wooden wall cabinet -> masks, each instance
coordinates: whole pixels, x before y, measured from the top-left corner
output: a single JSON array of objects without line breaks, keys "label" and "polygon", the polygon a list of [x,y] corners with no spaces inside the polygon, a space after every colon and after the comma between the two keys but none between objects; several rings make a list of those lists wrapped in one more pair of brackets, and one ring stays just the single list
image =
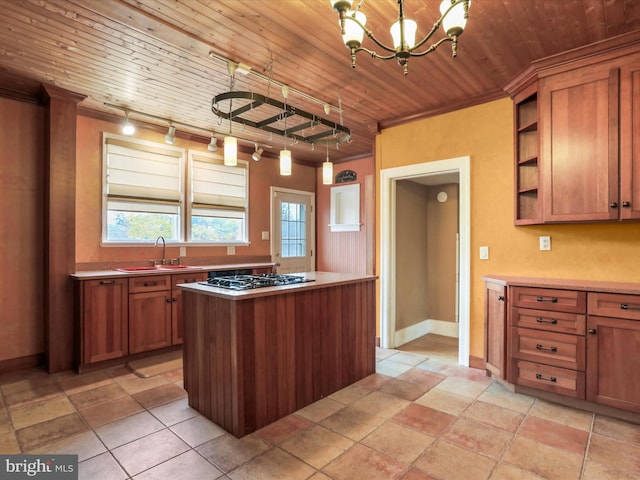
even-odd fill
[{"label": "wooden wall cabinet", "polygon": [[485,281],[485,367],[488,375],[501,379],[506,379],[506,327],[507,311],[506,304],[507,288],[505,284],[500,282]]},{"label": "wooden wall cabinet", "polygon": [[505,88],[514,100],[515,180],[514,221],[515,225],[636,220],[640,219],[640,45],[629,44],[585,53],[583,57],[571,55],[563,59],[553,59],[534,65]]},{"label": "wooden wall cabinet", "polygon": [[79,301],[78,329],[81,340],[76,350],[78,358],[75,362],[87,364],[122,357],[128,355],[128,278],[93,280],[76,283],[76,294]]},{"label": "wooden wall cabinet", "polygon": [[514,121],[516,126],[515,139],[516,162],[515,169],[515,225],[522,225],[541,223],[540,173],[539,164],[538,101],[537,85],[534,84],[516,95],[514,99]]}]

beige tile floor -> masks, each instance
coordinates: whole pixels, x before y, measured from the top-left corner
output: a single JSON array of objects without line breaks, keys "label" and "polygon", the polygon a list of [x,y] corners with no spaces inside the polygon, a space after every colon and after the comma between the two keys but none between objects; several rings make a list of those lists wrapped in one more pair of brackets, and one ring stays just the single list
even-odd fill
[{"label": "beige tile floor", "polygon": [[68,372],[51,376],[34,369],[0,377],[0,453],[74,453],[79,455],[79,479],[187,480],[221,479],[406,480],[487,480],[582,479],[587,480],[640,479],[640,426],[511,393],[478,371],[411,352],[377,349],[377,373],[241,439],[236,439],[188,407],[180,370],[146,379],[139,378],[121,366],[83,375]]}]

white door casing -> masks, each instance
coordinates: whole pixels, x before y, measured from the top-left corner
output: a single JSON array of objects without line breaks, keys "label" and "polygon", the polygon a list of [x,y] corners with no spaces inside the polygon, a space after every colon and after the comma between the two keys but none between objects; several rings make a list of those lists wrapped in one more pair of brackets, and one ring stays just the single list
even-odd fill
[{"label": "white door casing", "polygon": [[278,273],[290,273],[310,271],[315,271],[315,194],[311,192],[271,187],[271,253],[272,261],[276,262],[276,269]]},{"label": "white door casing", "polygon": [[395,331],[396,293],[395,289],[396,261],[395,254],[396,230],[395,226],[396,196],[396,184],[397,180],[455,172],[459,173],[459,306],[459,340],[458,363],[465,366],[469,366],[470,337],[470,169],[470,158],[469,156],[380,170],[380,304],[380,321],[381,347],[388,348],[395,348]]}]

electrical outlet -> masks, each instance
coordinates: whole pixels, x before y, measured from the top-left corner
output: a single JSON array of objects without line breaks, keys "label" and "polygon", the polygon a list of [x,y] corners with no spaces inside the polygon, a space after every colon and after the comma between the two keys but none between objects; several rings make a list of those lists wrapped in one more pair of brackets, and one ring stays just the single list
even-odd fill
[{"label": "electrical outlet", "polygon": [[551,240],[550,236],[540,236],[539,239],[539,247],[541,251],[550,251],[551,249]]},{"label": "electrical outlet", "polygon": [[479,256],[481,260],[485,260],[489,259],[489,247],[487,246],[481,246],[479,249]]},{"label": "electrical outlet", "polygon": [[227,255],[235,255],[235,247],[233,246],[228,246],[227,249]]},{"label": "electrical outlet", "polygon": [[182,246],[180,248],[180,256],[182,257],[186,256],[186,247]]}]

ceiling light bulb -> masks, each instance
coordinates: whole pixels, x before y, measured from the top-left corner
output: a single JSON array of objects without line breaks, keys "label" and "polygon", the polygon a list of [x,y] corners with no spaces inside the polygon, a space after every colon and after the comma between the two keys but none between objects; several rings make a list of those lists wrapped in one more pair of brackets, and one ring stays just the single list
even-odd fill
[{"label": "ceiling light bulb", "polygon": [[286,149],[280,151],[280,175],[285,176],[290,176],[292,167],[291,151]]},{"label": "ceiling light bulb", "polygon": [[230,136],[224,137],[224,165],[229,166],[237,166],[237,138]]},{"label": "ceiling light bulb", "polygon": [[176,130],[174,126],[170,125],[167,133],[164,138],[165,142],[168,144],[174,144],[176,138],[175,135]]},{"label": "ceiling light bulb", "polygon": [[[449,12],[443,19],[442,25],[448,36],[458,36],[462,34],[468,20],[464,18],[464,4],[461,2],[454,7]],[[440,12],[442,16],[452,5],[452,0],[443,0],[440,6]],[[471,6],[471,2],[469,2],[469,7]]]},{"label": "ceiling light bulb", "polygon": [[394,47],[396,51],[413,48],[415,44],[415,37],[417,29],[417,25],[415,21],[408,19],[403,19],[404,45],[402,45],[400,35],[400,22],[399,20],[393,24],[390,30],[393,40]]},{"label": "ceiling light bulb", "polygon": [[367,20],[365,15],[359,10],[355,12],[349,11],[346,13],[345,32],[342,36],[344,44],[349,48],[359,48],[363,41],[365,31],[355,22],[347,18],[355,18],[360,24],[365,25]]},{"label": "ceiling light bulb", "polygon": [[212,134],[211,140],[207,147],[210,152],[216,152],[218,147],[217,146],[217,140]]},{"label": "ceiling light bulb", "polygon": [[323,184],[328,185],[333,183],[333,166],[332,162],[329,161],[325,161],[322,168]]}]

